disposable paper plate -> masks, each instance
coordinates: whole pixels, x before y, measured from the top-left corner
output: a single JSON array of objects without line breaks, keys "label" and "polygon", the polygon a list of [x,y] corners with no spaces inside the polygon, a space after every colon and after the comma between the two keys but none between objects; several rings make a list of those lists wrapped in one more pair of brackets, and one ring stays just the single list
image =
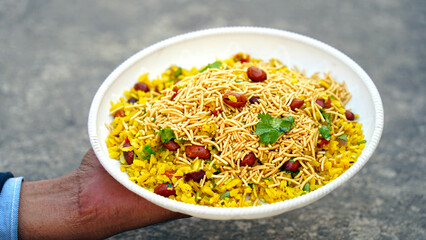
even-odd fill
[{"label": "disposable paper plate", "polygon": [[[225,27],[192,32],[167,39],[144,49],[129,58],[116,68],[107,78],[99,88],[93,100],[89,114],[88,128],[90,140],[97,157],[108,173],[129,190],[154,203],[167,209],[206,219],[253,219],[277,215],[309,204],[319,199],[332,191],[355,175],[371,157],[379,142],[383,127],[383,108],[380,96],[373,82],[363,69],[343,53],[324,43],[299,34],[275,29],[252,27]],[[284,64],[290,67],[296,66],[300,69],[304,69],[308,75],[318,72],[329,72],[337,81],[346,83],[352,97],[347,106],[360,115],[359,122],[363,124],[362,128],[367,142],[362,154],[351,168],[332,182],[314,191],[296,198],[272,204],[264,204],[260,206],[237,208],[222,208],[193,205],[169,199],[155,194],[135,184],[128,179],[128,175],[120,171],[120,164],[118,160],[110,159],[105,141],[109,132],[104,124],[112,121],[109,111],[111,101],[116,101],[123,96],[123,92],[131,88],[141,74],[150,73],[150,78],[154,78],[173,64],[186,68],[194,66],[200,67],[217,59],[225,59],[239,52],[249,53],[253,58],[267,60],[274,58],[278,59]]]}]

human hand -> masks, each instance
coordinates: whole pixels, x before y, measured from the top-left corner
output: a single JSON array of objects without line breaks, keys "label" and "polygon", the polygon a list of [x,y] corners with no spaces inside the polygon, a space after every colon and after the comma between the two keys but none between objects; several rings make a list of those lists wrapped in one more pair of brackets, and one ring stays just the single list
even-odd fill
[{"label": "human hand", "polygon": [[128,190],[111,177],[100,164],[91,148],[83,158],[79,168],[64,176],[56,179],[33,182],[23,182],[21,189],[18,230],[20,238],[43,239],[53,238],[68,239],[101,239],[125,231],[177,218],[185,217],[185,215],[169,211],[150,202]]}]

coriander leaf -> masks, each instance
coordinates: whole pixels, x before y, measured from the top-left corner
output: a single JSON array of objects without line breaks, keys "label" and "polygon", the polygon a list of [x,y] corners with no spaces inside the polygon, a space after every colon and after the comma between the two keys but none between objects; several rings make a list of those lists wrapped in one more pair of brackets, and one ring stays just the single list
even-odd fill
[{"label": "coriander leaf", "polygon": [[363,140],[359,142],[358,141],[357,145],[364,144],[368,141],[365,140]]},{"label": "coriander leaf", "polygon": [[218,61],[213,62],[215,63],[211,63],[206,66],[200,70],[200,74],[201,73],[207,70],[207,69],[211,69],[215,68],[217,69],[221,67],[222,66],[222,62]]},{"label": "coriander leaf", "polygon": [[270,144],[275,143],[280,136],[284,133],[290,131],[292,126],[294,126],[294,118],[291,116],[282,119],[280,118],[273,118],[267,113],[262,113],[257,115],[261,120],[256,126],[255,135],[260,135],[260,142],[264,144]]},{"label": "coriander leaf", "polygon": [[272,144],[276,142],[279,137],[282,133],[281,132],[274,129],[271,129],[269,132],[264,134],[260,135],[260,142],[264,144]]},{"label": "coriander leaf", "polygon": [[229,198],[230,196],[230,191],[227,191],[221,195],[220,198],[220,199],[224,200],[225,198]]},{"label": "coriander leaf", "polygon": [[151,155],[156,153],[155,152],[150,146],[151,145],[146,145],[143,147],[143,151],[140,155],[142,156],[140,157],[146,160],[149,160]]},{"label": "coriander leaf", "polygon": [[271,126],[276,129],[279,129],[282,121],[282,119],[278,118],[273,118],[270,122]]},{"label": "coriander leaf", "polygon": [[330,135],[331,130],[328,128],[330,127],[324,126],[320,128],[319,131],[322,136],[325,140],[329,141],[331,137],[331,133]]},{"label": "coriander leaf", "polygon": [[208,68],[208,66],[203,67],[205,68],[200,69],[199,73],[200,72],[201,73],[207,70]]},{"label": "coriander leaf", "polygon": [[294,122],[294,118],[291,116],[289,116],[283,119],[281,119],[280,127],[280,131],[285,132],[286,132],[290,131],[292,126],[295,126]]},{"label": "coriander leaf", "polygon": [[265,133],[268,133],[271,129],[270,125],[267,124],[263,122],[259,122],[258,124],[257,122],[256,128],[255,135],[261,135]]},{"label": "coriander leaf", "polygon": [[209,64],[209,68],[220,68],[222,66],[222,62],[218,61],[214,61],[216,62]]},{"label": "coriander leaf", "polygon": [[174,72],[173,77],[176,78],[180,75],[182,74],[182,68],[180,67]]},{"label": "coriander leaf", "polygon": [[149,146],[151,145],[145,145],[143,148],[144,152],[145,152],[149,154],[155,154],[155,151]]},{"label": "coriander leaf", "polygon": [[165,129],[161,129],[159,132],[160,137],[162,142],[165,143],[169,142],[170,140],[175,139],[175,135],[172,129],[170,128],[163,128]]},{"label": "coriander leaf", "polygon": [[303,188],[303,191],[310,192],[310,183],[309,182],[305,184]]},{"label": "coriander leaf", "polygon": [[327,123],[330,124],[330,120],[331,114],[329,113],[325,113],[323,109],[320,109],[322,115]]},{"label": "coriander leaf", "polygon": [[261,121],[267,124],[270,124],[270,122],[272,119],[272,117],[267,113],[260,113],[259,115],[258,113],[258,118],[262,120]]},{"label": "coriander leaf", "polygon": [[342,140],[347,141],[347,134],[344,134],[338,137],[337,138]]}]

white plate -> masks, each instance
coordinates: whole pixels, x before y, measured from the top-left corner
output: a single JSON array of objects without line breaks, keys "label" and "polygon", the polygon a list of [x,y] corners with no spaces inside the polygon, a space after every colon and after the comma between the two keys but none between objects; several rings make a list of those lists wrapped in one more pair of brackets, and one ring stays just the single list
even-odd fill
[{"label": "white plate", "polygon": [[[319,199],[332,191],[355,175],[369,159],[377,146],[381,136],[384,121],[382,101],[374,83],[361,67],[348,57],[336,49],[314,39],[298,34],[275,29],[252,27],[229,27],[204,30],[177,36],[157,43],[137,53],[118,66],[107,78],[98,90],[93,100],[89,113],[88,128],[90,140],[93,148],[103,167],[119,182],[128,189],[150,201],[167,209],[202,218],[223,220],[230,219],[249,219],[260,218],[277,215],[309,204]],[[358,160],[350,169],[333,181],[321,188],[299,197],[281,202],[252,207],[236,208],[222,208],[193,205],[169,199],[155,194],[135,184],[129,180],[127,174],[120,171],[120,164],[118,160],[110,159],[105,141],[108,133],[104,123],[113,121],[109,115],[110,101],[116,101],[122,96],[124,91],[132,87],[140,75],[149,72],[151,78],[155,77],[173,64],[186,68],[194,66],[200,67],[212,62],[218,58],[223,60],[238,52],[249,53],[252,57],[267,60],[271,58],[277,58],[290,67],[295,66],[305,70],[308,75],[317,72],[329,72],[339,82],[345,81],[353,97],[347,106],[360,116],[359,120],[363,125],[364,134],[367,141],[366,146]]]}]

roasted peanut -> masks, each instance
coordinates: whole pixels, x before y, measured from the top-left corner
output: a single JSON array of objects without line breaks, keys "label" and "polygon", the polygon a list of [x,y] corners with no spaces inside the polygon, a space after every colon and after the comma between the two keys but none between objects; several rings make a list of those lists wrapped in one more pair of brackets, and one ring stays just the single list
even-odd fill
[{"label": "roasted peanut", "polygon": [[176,151],[180,146],[172,139],[166,143],[162,143],[162,145],[166,148],[171,151]]},{"label": "roasted peanut", "polygon": [[203,177],[204,177],[205,173],[205,171],[204,170],[200,170],[198,171],[189,173],[188,172],[185,176],[184,180],[187,182],[191,180],[195,181],[196,182],[200,182]]},{"label": "roasted peanut", "polygon": [[197,145],[189,145],[191,146],[187,146],[185,150],[186,155],[190,158],[197,158],[197,157],[201,159],[209,159],[211,155],[209,151],[205,147]]},{"label": "roasted peanut", "polygon": [[223,101],[227,104],[233,107],[242,107],[246,104],[247,100],[247,99],[243,94],[239,93],[225,93],[223,96]]},{"label": "roasted peanut", "polygon": [[355,115],[350,111],[346,110],[348,111],[345,111],[345,115],[348,121],[349,120],[351,121],[355,119]]},{"label": "roasted peanut", "polygon": [[128,103],[132,103],[133,104],[137,102],[137,99],[133,97],[129,98],[127,101]]},{"label": "roasted peanut", "polygon": [[267,75],[266,72],[259,68],[254,66],[252,66],[247,69],[247,75],[249,79],[255,82],[262,82],[266,80],[267,79]]},{"label": "roasted peanut", "polygon": [[249,102],[252,104],[259,104],[259,101],[257,101],[261,98],[257,97],[253,97],[251,98],[250,98]]},{"label": "roasted peanut", "polygon": [[304,100],[302,99],[293,99],[290,105],[290,107],[293,111],[298,108],[299,108],[304,104]]},{"label": "roasted peanut", "polygon": [[149,92],[150,90],[147,84],[140,82],[139,82],[134,85],[134,89],[137,91],[140,91]]},{"label": "roasted peanut", "polygon": [[172,195],[176,195],[176,192],[173,185],[168,183],[164,183],[159,185],[154,189],[154,193],[155,193],[164,197],[168,197]]},{"label": "roasted peanut", "polygon": [[248,166],[246,165],[250,166],[254,164],[258,159],[255,155],[254,153],[250,152],[250,153],[246,155],[240,163],[240,166]]},{"label": "roasted peanut", "polygon": [[325,108],[325,100],[323,99],[317,99],[316,102],[320,107],[321,105],[321,108]]},{"label": "roasted peanut", "polygon": [[299,161],[296,161],[290,160],[286,162],[285,162],[283,166],[285,171],[289,171],[293,172],[297,171],[300,166],[300,165]]},{"label": "roasted peanut", "polygon": [[114,113],[114,117],[124,117],[125,115],[125,114],[124,110],[121,109],[119,110]]},{"label": "roasted peanut", "polygon": [[[123,151],[124,156],[126,161],[129,165],[133,163],[134,157],[134,151],[132,150],[130,151]],[[124,147],[129,147],[132,145],[128,142],[125,142],[123,146]]]}]

